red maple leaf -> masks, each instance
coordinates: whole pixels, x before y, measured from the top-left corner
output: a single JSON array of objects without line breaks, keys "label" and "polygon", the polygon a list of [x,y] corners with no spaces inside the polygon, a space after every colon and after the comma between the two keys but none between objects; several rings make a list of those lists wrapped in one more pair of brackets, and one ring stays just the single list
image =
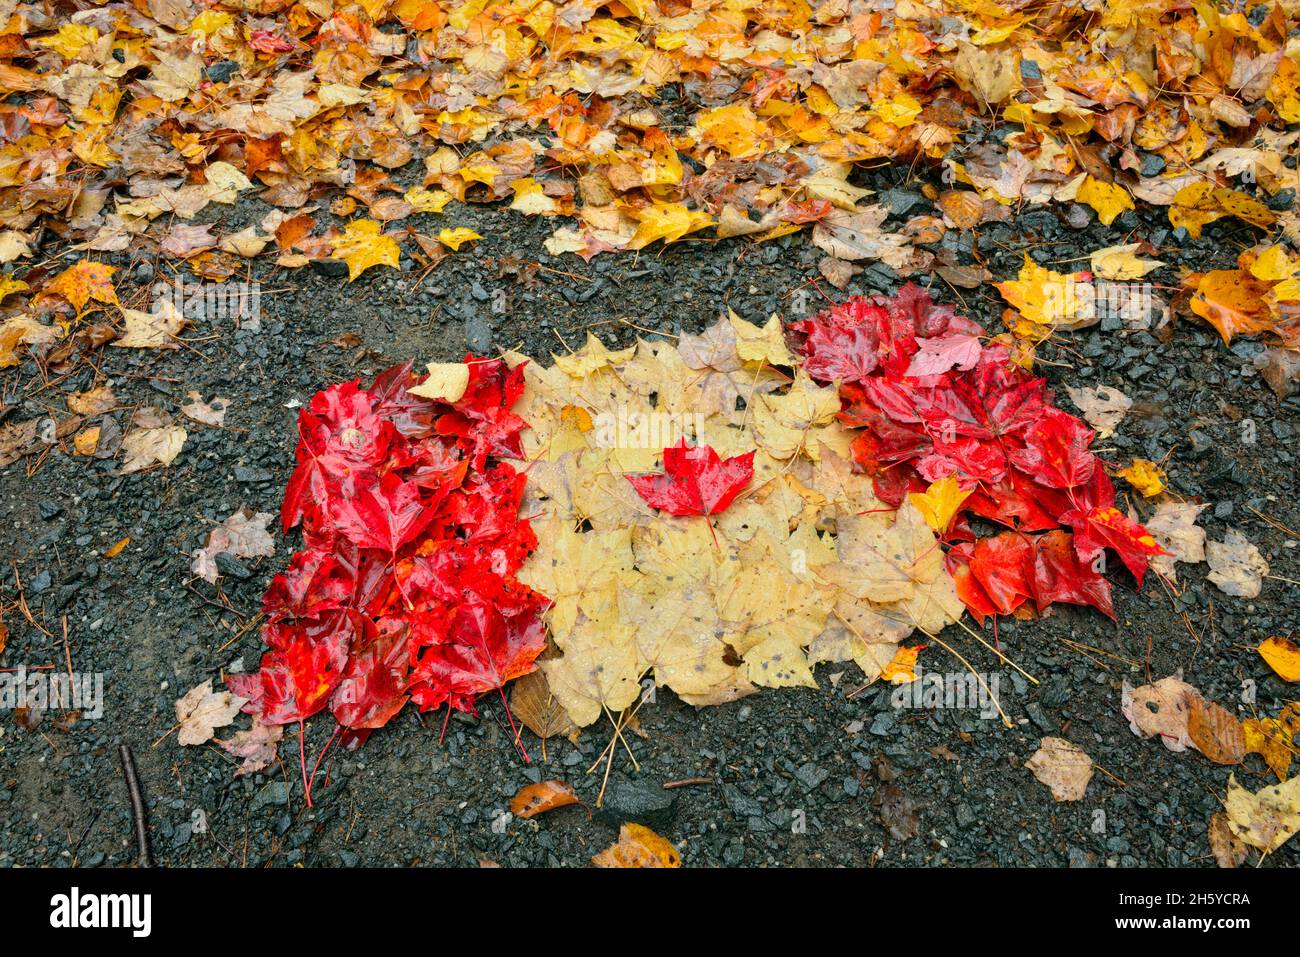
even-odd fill
[{"label": "red maple leaf", "polygon": [[1083,561],[1092,562],[1107,548],[1113,549],[1141,587],[1150,557],[1170,554],[1158,544],[1148,531],[1138,523],[1128,518],[1112,506],[1094,508],[1087,512],[1071,512],[1063,516],[1063,520],[1075,528],[1075,545]]},{"label": "red maple leaf", "polygon": [[[541,617],[548,601],[513,578],[537,542],[529,522],[519,517],[525,477],[498,457],[519,455],[523,421],[509,410],[523,391],[522,368],[511,369],[503,361],[470,359],[470,383],[457,403],[425,399],[408,392],[417,381],[408,362],[385,371],[368,390],[353,381],[319,391],[299,416],[298,465],[286,489],[282,520],[286,532],[301,522],[304,547],[268,587],[262,604],[269,620],[261,635],[269,648],[257,673],[230,676],[229,687],[250,699],[245,709],[270,724],[300,723],[328,706],[339,726],[315,762],[336,742],[355,748],[413,698],[419,706],[473,710],[475,697],[531,670],[546,641]],[[303,780],[309,803],[316,770],[309,776],[302,750]]]},{"label": "red maple leaf", "polygon": [[754,451],[723,460],[712,447],[706,445],[690,447],[683,438],[678,445],[663,450],[664,474],[627,477],[640,496],[650,505],[678,516],[714,514],[726,509],[752,478]]},{"label": "red maple leaf", "polygon": [[1053,406],[1047,383],[1012,362],[1006,345],[983,342],[980,327],[933,303],[925,293],[909,283],[896,297],[858,297],[790,327],[792,343],[805,355],[805,369],[820,383],[840,382],[843,424],[859,430],[852,447],[854,465],[872,475],[878,496],[892,506],[943,477],[956,476],[970,492],[952,526],[962,531],[948,541],[972,538],[967,517],[975,514],[1016,531],[952,546],[948,564],[963,600],[977,618],[1020,612],[1031,598],[1040,613],[1055,601],[1092,605],[1112,617],[1109,584],[1093,565],[1103,549],[1113,549],[1140,584],[1154,544],[1144,529],[1114,510],[1114,488],[1090,447],[1095,433],[1080,420]]}]

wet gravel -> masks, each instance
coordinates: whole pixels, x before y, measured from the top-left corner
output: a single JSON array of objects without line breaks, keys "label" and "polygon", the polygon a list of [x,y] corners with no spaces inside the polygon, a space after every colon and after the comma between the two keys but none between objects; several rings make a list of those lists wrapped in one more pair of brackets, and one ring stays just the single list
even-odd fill
[{"label": "wet gravel", "polygon": [[[889,688],[864,689],[854,665],[821,666],[818,690],[771,691],[700,712],[665,692],[640,710],[638,733],[628,735],[640,770],[618,751],[604,808],[592,814],[605,766],[588,775],[610,732],[595,725],[576,742],[524,738],[534,763],[518,757],[499,702],[484,701],[480,718],[453,717],[441,744],[442,718],[407,710],[357,752],[339,756],[312,809],[304,805],[295,741],[282,745],[280,766],[237,780],[232,759],[215,747],[179,748],[169,732],[175,699],[205,679],[256,665],[261,649],[251,622],[267,579],[290,558],[295,541],[280,541],[276,556],[225,562],[219,588],[189,578],[188,558],[212,525],[242,506],[274,512],[292,465],[297,405],[331,382],[372,375],[398,360],[446,361],[491,348],[518,348],[536,357],[581,344],[587,330],[629,344],[641,330],[698,331],[727,307],[750,319],[817,309],[830,290],[816,269],[822,254],[799,235],[759,245],[701,240],[632,255],[553,259],[539,245],[554,225],[493,208],[458,209],[454,221],[486,236],[421,280],[418,266],[372,271],[350,286],[326,267],[287,272],[256,264],[263,291],[260,330],[215,320],[189,330],[190,348],[163,353],[107,348],[93,358],[126,407],[110,416],[125,428],[132,407],[154,405],[175,414],[190,390],[231,400],[224,429],[195,426],[172,467],[121,477],[114,462],[51,452],[29,478],[22,462],[0,471],[0,498],[5,504],[0,595],[8,608],[22,595],[44,634],[11,608],[1,667],[64,666],[63,616],[75,671],[105,674],[105,716],[62,727],[57,717],[0,713],[0,865],[128,865],[135,847],[116,745],[132,745],[146,793],[155,857],[165,865],[582,865],[615,837],[619,820],[643,820],[680,846],[686,866],[853,865],[1213,866],[1205,831],[1225,789],[1229,769],[1133,736],[1119,710],[1120,686],[1182,671],[1207,696],[1247,714],[1242,688],[1254,686],[1258,712],[1272,714],[1293,694],[1251,650],[1263,637],[1297,630],[1300,596],[1294,584],[1270,579],[1255,602],[1229,598],[1204,581],[1205,567],[1178,566],[1186,589],[1175,598],[1153,577],[1140,595],[1123,575],[1116,578],[1117,626],[1094,612],[1066,608],[1042,622],[1001,622],[1000,647],[1039,683],[1029,683],[953,626],[941,636],[985,673],[997,675],[1012,729],[971,709],[891,708]],[[1137,403],[1101,454],[1119,464],[1136,455],[1165,462],[1175,491],[1213,504],[1200,519],[1213,540],[1237,526],[1266,554],[1275,576],[1299,580],[1295,538],[1257,516],[1300,529],[1295,456],[1299,399],[1279,401],[1254,372],[1252,341],[1225,348],[1210,328],[1180,318],[1168,334],[1132,333],[1110,320],[1044,349],[1042,370],[1070,408],[1064,385],[1113,384]],[[1032,210],[942,242],[963,263],[977,256],[998,279],[1014,277],[1024,253],[1069,271],[1092,249],[1148,236],[1171,267],[1225,268],[1253,237],[1246,227],[1215,223],[1198,242],[1172,235],[1160,214],[1125,214],[1108,230],[1088,210]],[[1045,734],[1069,737],[1102,767],[1080,802],[1060,804],[1022,766]],[[46,388],[29,362],[3,374],[10,422],[63,409],[61,394],[91,387],[97,374],[89,364]],[[507,816],[510,797],[525,783],[555,777],[570,781],[586,802],[526,822]],[[993,287],[957,291],[936,280],[933,292],[994,328],[1003,305]],[[873,183],[893,209],[912,216],[931,207],[900,171],[876,170]],[[122,300],[170,277],[169,263],[122,254]],[[853,278],[847,292],[892,291],[901,280],[877,263]],[[231,232],[261,217],[265,208],[249,203],[212,213]],[[942,648],[927,649],[922,664],[945,673],[963,670]],[[1251,789],[1269,783],[1256,756],[1237,775]],[[308,755],[325,745],[327,720],[307,727]],[[1296,866],[1300,850],[1292,841],[1264,866]],[[1149,277],[1174,287],[1176,268]]]}]

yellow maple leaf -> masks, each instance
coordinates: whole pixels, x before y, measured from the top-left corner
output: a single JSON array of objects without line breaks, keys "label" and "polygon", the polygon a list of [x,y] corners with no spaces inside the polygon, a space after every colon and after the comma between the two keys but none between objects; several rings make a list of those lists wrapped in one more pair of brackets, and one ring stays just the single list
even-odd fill
[{"label": "yellow maple leaf", "polygon": [[1150,460],[1135,458],[1130,466],[1120,470],[1116,473],[1125,479],[1145,497],[1152,497],[1163,491],[1167,486],[1167,479],[1164,471]]},{"label": "yellow maple leaf", "polygon": [[941,535],[946,531],[952,519],[971,492],[962,490],[955,476],[950,475],[930,484],[925,493],[909,493],[909,499],[918,510],[929,527]]},{"label": "yellow maple leaf", "polygon": [[95,301],[106,305],[119,303],[111,279],[112,275],[117,271],[116,267],[104,263],[82,260],[60,273],[42,291],[40,299],[52,295],[58,295],[72,305],[80,316],[89,301]]},{"label": "yellow maple leaf", "polygon": [[95,43],[100,37],[98,30],[87,24],[65,23],[55,35],[34,41],[39,45],[52,49],[66,59],[74,59],[87,45]]},{"label": "yellow maple leaf", "polygon": [[1136,208],[1129,193],[1119,185],[1105,183],[1088,175],[1078,189],[1076,195],[1077,201],[1087,204],[1095,210],[1102,224],[1109,226],[1120,213]]},{"label": "yellow maple leaf", "polygon": [[451,194],[441,189],[431,190],[420,187],[413,187],[404,194],[403,198],[418,213],[436,214],[441,212],[452,199]]},{"label": "yellow maple leaf", "polygon": [[464,243],[478,240],[483,238],[480,234],[466,227],[458,227],[454,228],[444,228],[437,235],[437,240],[454,251],[458,251]]},{"label": "yellow maple leaf", "polygon": [[400,248],[393,238],[382,233],[379,222],[366,219],[349,222],[342,235],[333,239],[333,255],[347,263],[349,271],[349,282],[353,281],[371,267],[382,265],[398,269],[400,258]]},{"label": "yellow maple leaf", "polygon": [[1058,328],[1068,328],[1090,319],[1095,312],[1095,304],[1087,284],[1079,282],[1072,274],[1061,274],[1037,264],[1025,253],[1024,263],[1016,279],[995,284],[1005,299],[1016,311],[1006,310],[1003,321],[1017,338],[1039,340],[1047,338]]}]

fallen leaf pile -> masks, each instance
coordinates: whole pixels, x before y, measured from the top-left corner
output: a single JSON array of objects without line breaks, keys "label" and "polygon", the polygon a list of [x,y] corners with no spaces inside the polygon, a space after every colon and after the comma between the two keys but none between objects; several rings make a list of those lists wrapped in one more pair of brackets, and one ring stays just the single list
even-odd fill
[{"label": "fallen leaf pile", "polygon": [[[727,702],[762,687],[815,686],[815,664],[853,660],[871,680],[912,681],[919,648],[899,644],[916,630],[930,637],[970,609],[979,617],[1016,612],[1028,599],[1041,614],[1056,600],[1093,605],[1110,614],[1109,585],[1094,563],[1104,548],[1116,549],[1140,583],[1148,556],[1165,554],[1139,525],[1119,516],[1109,480],[1089,449],[1092,430],[1052,405],[1046,386],[1013,362],[1006,345],[983,342],[980,328],[910,286],[895,298],[854,299],[788,331],[773,317],[761,327],[731,314],[701,333],[612,351],[595,338],[546,367],[510,352],[502,359],[433,364],[424,377],[394,366],[367,389],[352,381],[319,392],[300,414],[297,466],[286,488],[281,517],[285,532],[301,523],[304,547],[266,590],[262,669],[226,679],[258,724],[223,745],[254,770],[279,738],[269,730],[330,710],[340,742],[354,747],[406,705],[472,711],[477,697],[523,677],[514,701],[538,736],[570,732],[629,709],[652,681],[696,706]],[[196,575],[216,576],[216,556],[269,554],[265,515],[240,511],[228,518],[193,557]],[[1079,778],[1056,751],[1035,765],[1063,797],[1075,792]],[[997,520],[1013,530],[976,539],[971,517]]]},{"label": "fallen leaf pile", "polygon": [[962,612],[934,533],[914,506],[885,507],[847,461],[851,436],[836,420],[840,402],[835,388],[815,385],[788,350],[776,318],[760,327],[733,316],[677,344],[648,340],[612,353],[596,339],[550,366],[523,364],[526,388],[518,413],[531,424],[523,436],[529,497],[524,509],[534,520],[541,545],[519,573],[522,580],[554,601],[546,617],[558,653],[541,661],[550,692],[580,727],[626,708],[639,697],[645,677],[698,705],[724,702],[761,687],[814,686],[813,664],[853,659],[871,679],[899,654],[898,642],[917,629],[934,633]]},{"label": "fallen leaf pile", "polygon": [[515,578],[523,561],[537,543],[528,520],[518,517],[525,477],[501,458],[519,457],[522,420],[510,411],[523,388],[522,370],[510,371],[502,361],[470,359],[460,394],[433,399],[421,396],[420,379],[406,364],[386,371],[368,390],[351,381],[319,392],[299,416],[298,465],[287,487],[281,518],[285,531],[302,523],[304,547],[272,582],[265,594],[263,638],[269,647],[258,673],[228,676],[226,684],[249,701],[244,709],[270,725],[299,723],[328,707],[343,745],[355,745],[389,721],[411,699],[423,710],[444,707],[473,711],[474,698],[530,671],[546,640],[541,617],[548,601]]},{"label": "fallen leaf pile", "polygon": [[[877,9],[849,3],[756,5],[717,0],[550,4],[526,0],[379,0],[358,6],[144,0],[130,8],[98,7],[61,18],[32,8],[9,22],[1,51],[4,87],[23,98],[5,105],[0,185],[8,194],[0,261],[32,257],[42,225],[91,250],[156,249],[211,278],[223,278],[272,243],[282,266],[342,258],[351,276],[395,262],[401,242],[427,258],[435,247],[457,247],[468,230],[400,224],[420,216],[447,216],[448,203],[502,201],[522,215],[573,218],[547,240],[552,252],[596,253],[676,241],[701,230],[768,238],[814,224],[814,240],[838,262],[874,257],[904,270],[936,263],[911,240],[1004,217],[1013,204],[1079,203],[1107,224],[1139,203],[1168,207],[1170,223],[1194,236],[1221,217],[1268,228],[1277,218],[1263,203],[1230,185],[1235,177],[1269,197],[1295,181],[1281,159],[1296,137],[1286,127],[1300,119],[1300,70],[1286,45],[1295,21],[1285,6],[1257,4],[1248,14],[1166,0],[1100,9],[959,0],[913,2]],[[885,159],[944,168],[944,190],[932,189],[937,215],[913,215],[898,233],[884,230],[885,207],[861,203],[870,192],[849,182],[853,166]],[[228,204],[251,190],[276,208],[257,227],[222,236],[190,221],[209,204]],[[329,211],[355,220],[319,231],[313,203],[333,191]],[[397,181],[392,172],[421,157],[425,172],[418,186]],[[967,133],[995,127],[1009,131],[996,138]]]},{"label": "fallen leaf pile", "polygon": [[[873,478],[877,494],[888,504],[899,505],[906,497],[932,499],[943,490],[955,500],[932,525],[952,545],[946,557],[961,598],[977,619],[1034,608],[1039,614],[1056,602],[1091,605],[1114,618],[1102,555],[1112,549],[1140,585],[1150,559],[1164,553],[1149,532],[1116,509],[1114,487],[1090,447],[1095,433],[1077,418],[1055,407],[1046,384],[1016,364],[1006,343],[983,340],[984,330],[909,284],[897,297],[854,298],[792,328],[798,350],[805,356],[804,370],[817,382],[838,383],[844,405],[840,421],[861,430],[852,441],[853,462]],[[972,515],[1012,529],[994,536],[976,539],[969,522]]]}]

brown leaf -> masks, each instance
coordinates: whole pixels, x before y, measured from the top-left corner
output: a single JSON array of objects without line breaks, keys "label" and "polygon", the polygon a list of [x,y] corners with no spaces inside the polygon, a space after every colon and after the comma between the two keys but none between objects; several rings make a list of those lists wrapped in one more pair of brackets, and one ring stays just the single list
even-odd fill
[{"label": "brown leaf", "polygon": [[919,809],[913,800],[898,784],[891,780],[880,788],[875,797],[881,820],[891,835],[898,841],[905,841],[919,834]]},{"label": "brown leaf", "polygon": [[551,693],[544,672],[539,669],[516,680],[512,686],[510,702],[514,714],[535,734],[543,740],[555,736],[577,737],[578,729],[566,712]]},{"label": "brown leaf", "polygon": [[1093,775],[1093,763],[1089,755],[1070,741],[1055,737],[1043,737],[1039,748],[1024,765],[1042,783],[1049,786],[1056,801],[1071,801],[1083,799],[1087,786]]},{"label": "brown leaf", "polygon": [[1208,702],[1198,694],[1187,696],[1188,712],[1187,730],[1191,743],[1207,757],[1218,764],[1241,764],[1245,753],[1245,739],[1243,729],[1238,719],[1217,703]]},{"label": "brown leaf", "polygon": [[1219,868],[1235,868],[1244,862],[1248,853],[1246,846],[1230,829],[1228,815],[1220,810],[1211,817],[1208,829],[1208,841]]}]

